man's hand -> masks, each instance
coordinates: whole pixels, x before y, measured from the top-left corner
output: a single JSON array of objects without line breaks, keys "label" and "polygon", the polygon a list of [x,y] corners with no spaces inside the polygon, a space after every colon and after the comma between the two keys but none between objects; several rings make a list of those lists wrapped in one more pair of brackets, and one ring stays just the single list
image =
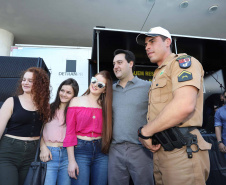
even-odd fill
[{"label": "man's hand", "polygon": [[[152,139],[151,138],[149,139],[143,139],[139,137],[139,140],[142,144],[144,146],[148,149],[152,151],[153,153],[159,150],[161,146],[161,144],[153,145],[152,143]],[[145,124],[141,130],[141,134],[145,136],[147,135],[145,132],[146,126]]]},{"label": "man's hand", "polygon": [[139,138],[139,140],[142,144],[144,146],[148,149],[152,151],[153,153],[159,150],[161,146],[161,144],[153,145],[152,144],[152,139],[149,139],[145,140],[141,138]]},{"label": "man's hand", "polygon": [[220,152],[226,153],[226,147],[223,143],[219,143],[218,147],[219,147]]}]

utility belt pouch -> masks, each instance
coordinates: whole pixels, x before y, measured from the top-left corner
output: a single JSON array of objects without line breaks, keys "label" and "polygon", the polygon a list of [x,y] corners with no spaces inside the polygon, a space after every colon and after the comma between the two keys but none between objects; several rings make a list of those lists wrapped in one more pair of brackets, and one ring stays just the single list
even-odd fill
[{"label": "utility belt pouch", "polygon": [[173,127],[171,128],[170,128],[161,132],[155,134],[155,136],[166,152],[167,151],[171,151],[175,149],[176,148],[182,148],[185,144],[186,146],[186,141],[183,135],[180,131],[178,127]]},{"label": "utility belt pouch", "polygon": [[175,147],[171,144],[169,139],[165,133],[165,131],[161,131],[163,132],[159,132],[153,135],[155,136],[152,136],[157,139],[155,140],[159,141],[157,142],[161,144],[165,151],[172,151],[174,148]]},{"label": "utility belt pouch", "polygon": [[[176,148],[181,148],[186,145],[187,146],[187,150],[188,158],[192,158],[192,152],[198,152],[199,148],[197,142],[197,136],[190,133],[190,131],[194,130],[197,127],[182,127],[184,128],[178,127],[173,127],[171,128],[170,128],[161,132],[154,134],[153,138],[156,139],[153,141],[157,144],[161,144],[165,151],[171,151],[175,149]],[[191,147],[193,144],[197,146],[197,150],[195,151],[192,150]]]},{"label": "utility belt pouch", "polygon": [[179,127],[172,127],[174,128],[170,128],[166,130],[166,134],[168,137],[170,141],[174,147],[175,148],[182,148],[185,144],[186,146],[186,141],[182,133],[180,132]]}]

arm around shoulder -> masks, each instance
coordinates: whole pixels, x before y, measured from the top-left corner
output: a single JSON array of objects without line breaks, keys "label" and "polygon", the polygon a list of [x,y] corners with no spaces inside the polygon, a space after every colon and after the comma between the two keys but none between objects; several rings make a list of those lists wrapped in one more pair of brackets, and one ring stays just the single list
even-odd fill
[{"label": "arm around shoulder", "polygon": [[0,138],[1,138],[3,133],[10,118],[13,112],[13,110],[14,102],[12,97],[11,97],[7,99],[3,104],[0,110],[0,119],[1,117],[0,122]]}]

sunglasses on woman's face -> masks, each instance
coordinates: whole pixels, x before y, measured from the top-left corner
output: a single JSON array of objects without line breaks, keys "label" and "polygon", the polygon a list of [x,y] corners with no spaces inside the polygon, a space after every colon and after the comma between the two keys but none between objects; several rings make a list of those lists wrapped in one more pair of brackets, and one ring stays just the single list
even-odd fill
[{"label": "sunglasses on woman's face", "polygon": [[98,81],[96,77],[92,77],[91,80],[92,85],[93,84],[97,83],[98,88],[104,88],[105,86],[106,85],[102,82],[98,82]]}]

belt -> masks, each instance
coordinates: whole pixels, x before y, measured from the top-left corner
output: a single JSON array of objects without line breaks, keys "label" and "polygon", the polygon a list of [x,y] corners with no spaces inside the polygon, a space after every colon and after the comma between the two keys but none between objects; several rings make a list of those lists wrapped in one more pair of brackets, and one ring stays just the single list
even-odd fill
[{"label": "belt", "polygon": [[[161,132],[154,134],[153,138],[154,138],[161,144],[165,151],[171,151],[175,149],[176,148],[181,148],[186,145],[187,149],[188,158],[192,158],[192,153],[198,152],[199,151],[199,147],[197,143],[197,136],[190,133],[193,130],[197,128],[195,127],[174,127],[170,128]],[[191,145],[195,145],[197,146],[197,150],[193,151],[191,148]]]},{"label": "belt", "polygon": [[190,132],[196,129],[198,127],[193,126],[191,127],[178,127],[178,128],[183,135],[185,135],[185,134]]}]

